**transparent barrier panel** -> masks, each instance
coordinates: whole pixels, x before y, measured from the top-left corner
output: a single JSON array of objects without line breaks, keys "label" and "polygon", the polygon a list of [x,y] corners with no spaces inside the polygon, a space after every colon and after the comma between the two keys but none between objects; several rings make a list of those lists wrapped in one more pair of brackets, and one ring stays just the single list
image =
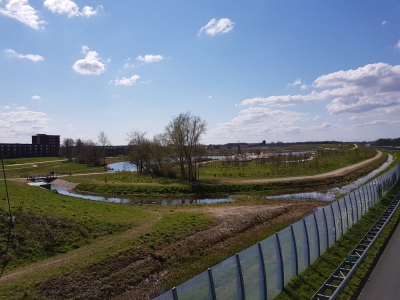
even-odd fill
[{"label": "transparent barrier panel", "polygon": [[166,292],[155,298],[152,300],[174,300],[172,292],[172,290],[168,290],[170,291]]},{"label": "transparent barrier panel", "polygon": [[367,195],[362,187],[361,187],[357,190],[359,190],[363,206],[363,215],[364,215],[368,212],[369,208],[368,199],[368,195]]},{"label": "transparent barrier panel", "polygon": [[212,294],[209,282],[208,270],[204,272],[189,280],[176,287],[176,289],[179,300],[193,300],[212,299]]},{"label": "transparent barrier panel", "polygon": [[264,260],[267,284],[267,299],[272,299],[276,297],[280,292],[281,287],[283,283],[281,281],[281,277],[282,271],[280,267],[280,260],[278,256],[276,235],[273,235],[264,240],[260,242],[262,249]]},{"label": "transparent barrier panel", "polygon": [[331,204],[330,206],[329,204],[328,206],[324,207],[324,209],[327,221],[328,229],[328,233],[329,247],[335,243],[336,242],[335,233],[335,226],[333,213]]},{"label": "transparent barrier panel", "polygon": [[317,222],[319,237],[320,255],[321,255],[326,251],[328,246],[327,225],[325,219],[324,212],[321,208],[314,213],[316,218]]},{"label": "transparent barrier panel", "polygon": [[303,220],[300,220],[292,225],[293,230],[295,238],[297,250],[298,272],[299,274],[303,271],[309,266],[308,255],[308,242],[306,237],[305,228]]},{"label": "transparent barrier panel", "polygon": [[367,186],[363,185],[365,186],[361,187],[362,190],[365,198],[366,212],[368,212],[373,205],[372,204],[372,203],[369,190],[368,190]]},{"label": "transparent barrier panel", "polygon": [[337,201],[333,202],[331,204],[333,210],[335,231],[336,235],[336,239],[339,240],[342,235],[342,226],[341,217],[341,213],[339,209],[339,205],[338,205]]},{"label": "transparent barrier panel", "polygon": [[313,214],[304,218],[307,230],[309,244],[310,252],[310,264],[311,264],[318,258],[319,250],[319,239],[316,225],[314,217],[314,215]]},{"label": "transparent barrier panel", "polygon": [[284,275],[284,286],[288,283],[293,276],[296,276],[297,262],[296,250],[295,248],[294,241],[292,238],[292,234],[290,226],[278,232],[279,241],[281,246],[281,250],[283,263]]},{"label": "transparent barrier panel", "polygon": [[349,195],[349,196],[351,200],[353,216],[353,224],[356,224],[358,221],[358,209],[357,204],[356,197],[353,191]]},{"label": "transparent barrier panel", "polygon": [[360,195],[358,191],[354,191],[354,195],[356,200],[357,209],[357,213],[358,217],[357,222],[362,218],[362,203],[360,197]]},{"label": "transparent barrier panel", "polygon": [[240,263],[241,265],[244,284],[245,298],[248,299],[265,299],[260,297],[265,293],[265,289],[263,275],[262,265],[260,261],[259,249],[257,244],[239,253]]},{"label": "transparent barrier panel", "polygon": [[240,299],[241,295],[241,288],[236,260],[236,256],[233,256],[216,265],[211,268],[213,278],[214,282],[215,291],[217,300],[221,300]]},{"label": "transparent barrier panel", "polygon": [[353,214],[353,210],[350,196],[348,194],[345,198],[344,196],[344,201],[347,208],[347,219],[348,229],[352,227],[354,225]]},{"label": "transparent barrier panel", "polygon": [[349,227],[348,224],[348,215],[347,206],[346,206],[344,198],[340,198],[337,202],[340,208],[341,215],[342,229],[342,234],[345,234],[347,231]]}]

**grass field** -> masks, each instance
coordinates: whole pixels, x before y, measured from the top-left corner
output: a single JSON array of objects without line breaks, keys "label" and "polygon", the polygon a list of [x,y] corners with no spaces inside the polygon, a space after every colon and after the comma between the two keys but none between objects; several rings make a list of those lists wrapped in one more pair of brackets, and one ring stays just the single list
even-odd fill
[{"label": "grass field", "polygon": [[[118,204],[83,200],[57,194],[53,191],[28,186],[23,182],[8,182],[8,187],[12,214],[15,218],[15,225],[12,232],[7,260],[4,259],[8,236],[7,218],[0,219],[0,255],[2,264],[6,263],[4,275],[0,279],[0,294],[8,299],[144,299],[155,296],[165,290],[185,281],[232,255],[275,233],[312,212],[314,208],[322,204],[317,201],[294,202],[265,200],[264,192],[259,194],[239,192],[235,203],[224,203],[208,205],[181,205],[175,206]],[[113,175],[114,184],[109,184],[112,177],[108,177],[108,184],[104,183],[104,174],[85,176],[69,176],[65,179],[101,187],[119,186],[124,189],[128,186],[180,187],[188,188],[183,182],[171,181],[145,182],[141,176],[121,172]],[[314,283],[299,287],[305,279],[295,280],[293,290],[289,287],[281,296],[290,299],[313,293],[312,289],[323,279],[305,276]],[[358,176],[369,168],[376,168],[376,163],[363,170],[359,170],[349,177],[341,177],[331,181],[306,181],[300,183],[301,187],[315,188],[322,185],[334,185]],[[0,214],[8,216],[8,207],[4,184],[0,186]],[[275,183],[275,191],[285,192],[296,185],[286,186]],[[353,242],[340,240],[339,247]],[[231,184],[240,188],[248,185]],[[212,183],[202,185],[219,186]],[[138,176],[138,182],[131,179]],[[326,269],[323,265],[317,268]],[[322,273],[330,273],[328,269]],[[361,234],[362,229],[355,235]]]}]

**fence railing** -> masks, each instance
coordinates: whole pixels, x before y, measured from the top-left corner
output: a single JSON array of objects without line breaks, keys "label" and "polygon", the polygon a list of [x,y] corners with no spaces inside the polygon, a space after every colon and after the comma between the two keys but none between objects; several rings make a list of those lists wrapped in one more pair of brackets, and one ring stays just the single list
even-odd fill
[{"label": "fence railing", "polygon": [[216,299],[220,300],[243,299],[258,299],[263,300],[275,298],[289,281],[303,271],[309,266],[367,213],[395,183],[400,178],[400,162],[395,167],[372,181],[347,195],[318,210],[312,214],[254,245],[223,261],[204,272],[159,296],[154,300],[189,300]]}]

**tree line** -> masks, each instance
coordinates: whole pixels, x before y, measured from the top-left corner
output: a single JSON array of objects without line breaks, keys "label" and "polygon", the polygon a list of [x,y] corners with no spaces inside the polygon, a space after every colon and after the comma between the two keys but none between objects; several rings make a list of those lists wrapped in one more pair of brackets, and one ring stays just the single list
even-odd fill
[{"label": "tree line", "polygon": [[[194,116],[189,112],[180,114],[172,119],[165,127],[163,132],[151,138],[146,137],[147,131],[133,130],[127,134],[128,145],[127,149],[129,161],[137,167],[137,172],[141,174],[146,174],[152,176],[162,177],[179,178],[193,182],[198,179],[198,168],[197,163],[206,152],[205,146],[200,144],[202,136],[206,131],[206,122],[198,116]],[[70,138],[63,139],[60,149],[60,155],[67,158],[70,161],[74,160],[79,163],[95,166],[105,165],[106,147],[112,144],[104,132],[100,132],[98,136],[98,143],[88,140],[84,141],[80,139],[74,140]]]}]

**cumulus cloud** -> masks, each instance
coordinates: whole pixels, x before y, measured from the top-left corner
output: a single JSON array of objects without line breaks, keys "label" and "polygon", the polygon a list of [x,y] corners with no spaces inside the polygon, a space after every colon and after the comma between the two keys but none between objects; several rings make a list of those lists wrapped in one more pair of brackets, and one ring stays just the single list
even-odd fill
[{"label": "cumulus cloud", "polygon": [[136,83],[136,81],[141,77],[138,75],[134,75],[129,78],[124,77],[121,79],[119,79],[111,80],[110,83],[114,83],[115,86],[121,85],[126,86],[130,86]]},{"label": "cumulus cloud", "polygon": [[89,51],[89,48],[86,46],[82,46],[82,53],[86,55],[84,59],[77,60],[72,67],[75,71],[75,72],[86,75],[99,75],[104,72],[105,72],[106,68],[105,64],[100,61],[98,53],[95,51]]},{"label": "cumulus cloud", "polygon": [[68,0],[45,0],[44,2],[44,6],[50,10],[51,12],[59,14],[67,14],[69,18],[83,16],[88,18],[92,16],[98,15],[101,10],[103,10],[103,6],[99,5],[96,9],[92,9],[94,8],[90,6],[84,6],[83,11],[79,11],[79,7],[74,1]]},{"label": "cumulus cloud", "polygon": [[15,50],[9,49],[4,49],[4,52],[10,57],[15,57],[21,59],[26,59],[30,60],[34,62],[36,62],[44,60],[44,58],[43,57],[39,55],[29,54],[25,55],[17,53]]},{"label": "cumulus cloud", "polygon": [[202,32],[204,32],[209,35],[214,36],[218,34],[226,33],[230,32],[233,28],[234,24],[230,19],[226,18],[222,18],[218,20],[214,18],[207,23],[207,25],[203,26],[198,33],[198,37]]},{"label": "cumulus cloud", "polygon": [[137,60],[142,61],[146,63],[152,63],[162,61],[164,58],[164,56],[160,55],[152,55],[151,54],[142,56],[141,55],[136,58]]},{"label": "cumulus cloud", "polygon": [[28,0],[7,0],[4,5],[0,0],[0,14],[17,20],[22,23],[27,25],[37,30],[44,29],[44,25],[46,22],[40,19],[39,13],[31,6],[28,4]]},{"label": "cumulus cloud", "polygon": [[295,123],[303,121],[306,119],[306,114],[292,111],[274,110],[263,107],[250,107],[239,112],[239,116],[234,118],[230,121],[223,123],[217,124],[217,127],[211,131],[211,135],[223,137],[229,137],[233,138],[239,136],[248,136],[249,134],[261,136],[267,134],[273,134],[279,132],[293,132],[298,131],[298,127],[294,126]]},{"label": "cumulus cloud", "polygon": [[31,99],[34,100],[41,100],[41,97],[37,95],[34,95],[34,97],[33,95]]},{"label": "cumulus cloud", "polygon": [[29,110],[27,108],[23,109],[19,109],[15,111],[8,111],[4,113],[0,113],[0,135],[6,139],[11,142],[25,136],[35,134],[46,131],[47,132],[51,131],[48,125],[49,119],[45,113]]},{"label": "cumulus cloud", "polygon": [[347,113],[354,114],[383,110],[383,108],[386,112],[400,109],[400,70],[400,65],[391,66],[385,63],[376,63],[367,65],[354,70],[343,70],[318,77],[313,84],[314,88],[322,89],[319,91],[314,91],[305,95],[290,95],[272,96],[264,98],[260,97],[242,100],[241,105],[282,106],[289,106],[302,104],[317,101],[330,101],[326,107],[329,113],[336,115]]},{"label": "cumulus cloud", "polygon": [[386,125],[393,125],[400,124],[400,120],[373,120],[375,121],[366,122],[363,124],[355,124],[354,127],[362,127],[369,126]]}]

